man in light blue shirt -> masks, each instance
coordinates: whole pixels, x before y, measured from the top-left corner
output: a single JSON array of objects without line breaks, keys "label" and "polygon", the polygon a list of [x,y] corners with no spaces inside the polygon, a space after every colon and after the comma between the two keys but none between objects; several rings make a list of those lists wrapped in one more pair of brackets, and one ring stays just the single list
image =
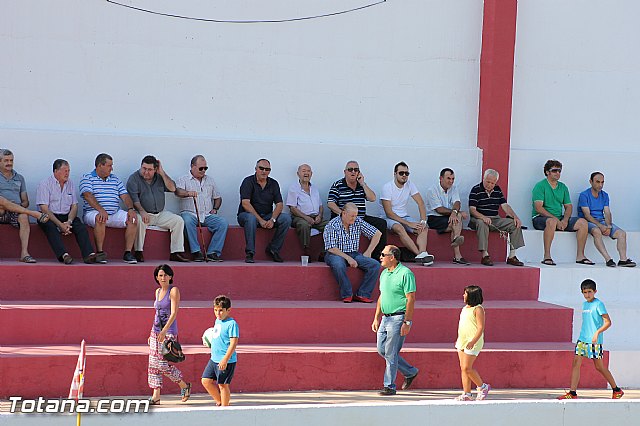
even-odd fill
[{"label": "man in light blue shirt", "polygon": [[595,246],[604,258],[607,266],[614,268],[616,264],[609,254],[603,242],[603,236],[607,236],[617,241],[616,245],[620,258],[617,266],[630,267],[635,267],[637,264],[627,257],[627,252],[626,232],[614,224],[609,206],[609,195],[603,190],[604,182],[604,176],[602,172],[593,172],[590,177],[590,181],[591,187],[580,193],[578,205],[578,216],[587,220],[589,231],[593,237]]}]

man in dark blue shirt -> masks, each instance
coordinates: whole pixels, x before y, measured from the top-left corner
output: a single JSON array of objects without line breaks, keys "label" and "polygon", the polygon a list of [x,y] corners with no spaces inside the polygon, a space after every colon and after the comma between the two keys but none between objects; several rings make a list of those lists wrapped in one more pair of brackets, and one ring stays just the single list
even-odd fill
[{"label": "man in dark blue shirt", "polygon": [[[498,172],[492,169],[486,169],[482,182],[472,188],[469,197],[470,220],[469,225],[471,229],[477,230],[478,244],[478,249],[482,254],[481,264],[488,266],[494,266],[488,251],[488,235],[490,231],[504,232],[509,234],[510,250],[506,263],[515,266],[523,266],[523,262],[518,259],[515,253],[517,249],[525,245],[522,232],[520,220],[513,210],[507,203],[503,193],[497,183],[499,176]],[[501,206],[508,218],[499,217],[498,211]]]},{"label": "man in dark blue shirt", "polygon": [[245,263],[254,263],[256,230],[258,226],[265,229],[275,229],[275,233],[270,243],[264,251],[276,262],[284,262],[279,253],[282,247],[287,231],[291,224],[291,217],[282,211],[284,205],[278,182],[269,177],[271,166],[269,161],[265,159],[259,159],[255,167],[255,174],[244,178],[240,188],[240,202],[237,219],[240,226],[244,228],[246,246],[245,251],[246,255]]}]

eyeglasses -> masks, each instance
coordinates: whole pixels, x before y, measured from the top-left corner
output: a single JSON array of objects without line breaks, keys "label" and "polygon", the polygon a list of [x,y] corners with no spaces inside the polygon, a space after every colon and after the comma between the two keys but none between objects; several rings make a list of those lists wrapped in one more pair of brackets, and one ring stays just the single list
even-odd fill
[{"label": "eyeglasses", "polygon": [[410,174],[410,172],[408,171],[398,171],[400,172],[396,172],[401,176],[409,176]]},{"label": "eyeglasses", "polygon": [[380,257],[384,257],[391,256],[394,254],[392,253],[382,253],[381,251]]},{"label": "eyeglasses", "polygon": [[352,168],[348,168],[345,170],[351,173],[354,172],[356,172],[356,173],[360,171],[360,169],[359,168],[355,168],[351,167]]},{"label": "eyeglasses", "polygon": [[554,173],[561,173],[562,171],[562,169],[560,168],[553,168],[549,170],[549,172]]},{"label": "eyeglasses", "polygon": [[270,172],[271,170],[272,169],[268,167],[258,166],[258,169],[262,171],[265,171]]},{"label": "eyeglasses", "polygon": [[203,166],[205,167],[199,167],[198,170],[202,172],[202,171],[206,171],[208,170],[208,166]]}]

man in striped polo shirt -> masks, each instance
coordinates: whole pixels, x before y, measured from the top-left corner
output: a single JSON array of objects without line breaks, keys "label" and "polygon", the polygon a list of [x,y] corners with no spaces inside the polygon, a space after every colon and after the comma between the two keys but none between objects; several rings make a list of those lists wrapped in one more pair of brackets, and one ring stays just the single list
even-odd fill
[{"label": "man in striped polo shirt", "polygon": [[[478,249],[482,254],[481,264],[488,266],[494,266],[488,251],[488,236],[490,231],[509,233],[510,253],[505,263],[515,266],[523,266],[523,262],[516,257],[516,249],[525,246],[521,226],[521,221],[507,202],[501,189],[497,184],[499,173],[492,169],[487,169],[484,174],[482,182],[473,187],[469,196],[470,221],[469,226],[477,231],[478,243]],[[507,215],[506,218],[499,217],[498,210],[500,206]]]},{"label": "man in striped polo shirt", "polygon": [[[125,248],[123,259],[126,263],[138,263],[131,252],[137,232],[136,213],[133,203],[122,182],[117,176],[112,174],[113,166],[113,159],[109,154],[101,153],[95,158],[95,170],[82,176],[80,184],[80,193],[84,200],[84,224],[94,227],[94,235],[96,247],[96,263],[107,263],[107,257],[103,249],[106,227],[125,228]],[[124,201],[127,211],[120,209],[120,200]]]},{"label": "man in striped polo shirt", "polygon": [[348,161],[344,170],[344,177],[333,183],[329,191],[327,207],[331,210],[331,217],[333,218],[341,214],[342,210],[347,203],[354,203],[357,207],[359,217],[380,231],[381,237],[379,242],[373,251],[372,256],[375,259],[379,258],[380,253],[386,245],[387,227],[386,220],[373,216],[366,215],[366,201],[372,202],[376,201],[376,194],[367,184],[357,161]]}]

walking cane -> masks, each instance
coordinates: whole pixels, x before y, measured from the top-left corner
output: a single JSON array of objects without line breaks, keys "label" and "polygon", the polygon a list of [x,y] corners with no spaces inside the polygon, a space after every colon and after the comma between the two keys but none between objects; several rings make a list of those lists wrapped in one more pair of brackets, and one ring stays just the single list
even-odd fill
[{"label": "walking cane", "polygon": [[194,196],[193,199],[197,218],[197,222],[198,232],[200,239],[200,250],[205,262],[209,262],[206,254],[205,242],[201,223],[199,219],[199,212],[196,199]]}]

